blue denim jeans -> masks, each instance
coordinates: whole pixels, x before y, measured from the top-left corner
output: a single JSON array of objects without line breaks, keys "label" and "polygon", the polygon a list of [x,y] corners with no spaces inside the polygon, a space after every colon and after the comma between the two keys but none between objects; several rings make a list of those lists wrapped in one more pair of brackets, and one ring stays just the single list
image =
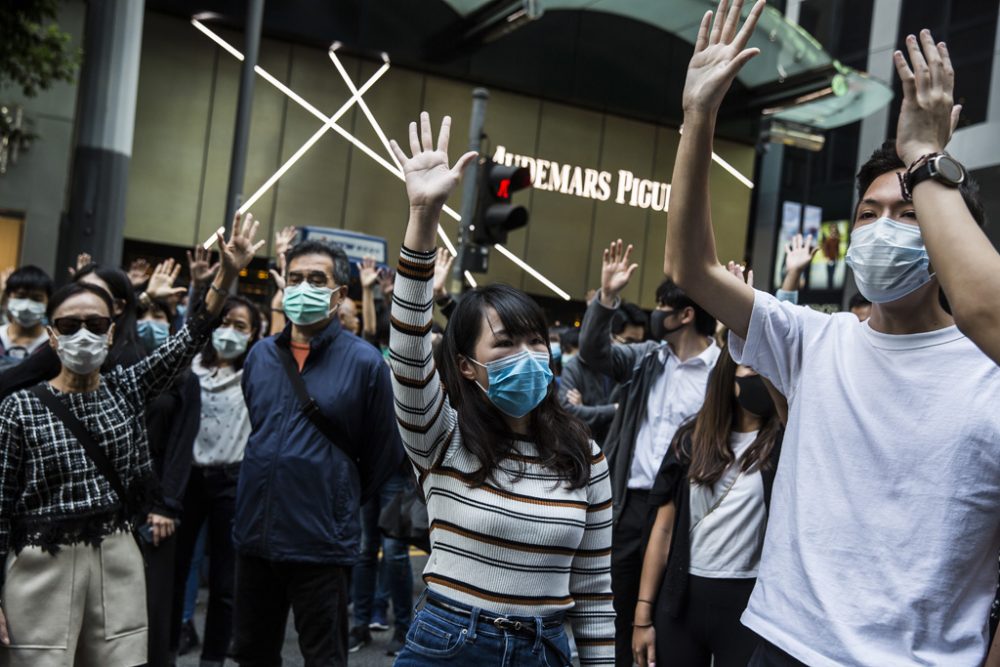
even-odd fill
[{"label": "blue denim jeans", "polygon": [[[409,557],[409,547],[407,543],[383,536],[378,525],[380,510],[410,482],[410,475],[400,470],[391,476],[383,485],[379,492],[361,508],[362,541],[360,557],[352,572],[352,592],[354,625],[367,627],[371,620],[377,590],[383,587],[382,579],[392,601],[395,627],[404,633],[409,627],[412,614],[412,570]],[[379,550],[381,546],[383,566],[379,567]]]},{"label": "blue denim jeans", "polygon": [[[481,614],[495,615],[486,610],[467,606],[427,590],[427,603],[417,612],[406,638],[405,646],[396,659],[393,667],[425,667],[443,665],[486,667],[567,667],[566,659],[570,656],[569,642],[562,623],[562,615],[546,617],[506,617],[533,628],[535,637],[525,633],[498,629],[493,623],[481,618]],[[450,606],[467,610],[469,614],[461,614],[435,606],[433,600],[440,600]],[[559,655],[543,641],[542,636],[556,646],[563,655]],[[555,623],[554,627],[543,627]]]}]

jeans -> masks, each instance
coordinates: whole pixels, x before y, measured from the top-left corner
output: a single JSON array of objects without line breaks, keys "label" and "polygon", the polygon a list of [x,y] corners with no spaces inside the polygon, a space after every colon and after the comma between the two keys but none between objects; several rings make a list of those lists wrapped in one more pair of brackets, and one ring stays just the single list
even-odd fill
[{"label": "jeans", "polygon": [[[376,495],[361,508],[362,539],[360,557],[352,572],[352,593],[354,625],[367,627],[371,620],[377,590],[386,589],[392,600],[395,627],[398,631],[406,632],[410,625],[412,610],[412,571],[407,543],[383,536],[378,525],[380,510],[412,481],[408,471],[400,470],[387,479]],[[381,568],[378,559],[380,545],[383,555]]]},{"label": "jeans", "polygon": [[[227,655],[232,632],[235,555],[232,540],[232,525],[235,512],[235,500],[239,469],[238,464],[232,466],[193,467],[184,500],[182,519],[177,535],[178,540],[175,576],[175,582],[187,582],[196,541],[202,525],[207,523],[207,538],[210,557],[209,566],[209,598],[201,656],[204,661],[223,661]],[[176,651],[179,643],[187,586],[178,584],[174,589],[172,609],[171,648]]]},{"label": "jeans", "polygon": [[342,566],[294,562],[277,562],[239,554],[236,571],[236,611],[234,629],[233,659],[242,667],[279,667],[282,663],[282,652],[288,613],[291,608],[305,667],[345,667],[347,662],[348,628],[347,602],[350,569]]},{"label": "jeans", "polygon": [[[567,667],[571,651],[561,615],[546,617],[506,617],[514,621],[519,621],[533,630],[534,637],[524,631],[500,630],[491,622],[480,618],[480,614],[496,615],[486,610],[467,606],[430,591],[426,591],[427,602],[417,613],[407,634],[405,645],[394,663],[394,667],[419,667],[443,665],[487,667]],[[443,609],[432,603],[437,599],[451,606],[468,610],[468,616]],[[546,644],[553,644],[562,655]]]}]

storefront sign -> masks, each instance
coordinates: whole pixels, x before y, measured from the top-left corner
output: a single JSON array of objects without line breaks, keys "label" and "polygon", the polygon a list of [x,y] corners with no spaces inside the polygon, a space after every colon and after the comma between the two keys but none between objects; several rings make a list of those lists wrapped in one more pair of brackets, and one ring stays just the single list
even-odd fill
[{"label": "storefront sign", "polygon": [[498,146],[492,158],[495,162],[510,166],[514,165],[528,168],[531,172],[533,188],[602,201],[613,199],[618,204],[664,212],[667,208],[671,184],[639,178],[632,171],[621,169],[615,173],[559,163],[554,161],[509,153],[504,146]]}]

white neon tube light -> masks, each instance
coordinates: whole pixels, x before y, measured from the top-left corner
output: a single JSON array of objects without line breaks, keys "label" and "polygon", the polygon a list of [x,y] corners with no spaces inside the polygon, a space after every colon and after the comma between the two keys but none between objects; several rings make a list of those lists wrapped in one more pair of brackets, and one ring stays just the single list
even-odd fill
[{"label": "white neon tube light", "polygon": [[[330,118],[260,66],[255,66],[255,72],[314,116],[324,124],[272,177],[239,208],[241,215],[279,180],[282,175],[331,128],[393,175],[405,182],[405,178],[400,165],[391,164],[354,136],[336,123],[354,103],[358,103],[394,160],[395,156],[388,147],[388,141],[361,96],[389,69],[389,63],[386,57],[382,66],[359,90],[354,86],[331,49],[328,53],[353,94],[349,100]],[[501,244],[495,244],[496,249],[565,300],[571,300],[570,295],[561,289]],[[197,18],[192,18],[192,25],[231,55],[242,62],[244,55],[220,36],[208,28]],[[457,256],[457,250],[439,224],[437,232],[452,256]],[[460,223],[461,216],[445,204],[442,211]],[[477,283],[471,273],[466,270],[465,277],[471,286],[476,287]]]},{"label": "white neon tube light", "polygon": [[754,183],[740,172],[728,162],[715,153],[713,151],[711,159],[722,167],[748,188],[753,189],[754,187]]},{"label": "white neon tube light", "polygon": [[[402,172],[402,167],[391,148],[387,137],[365,101],[351,79],[337,56],[333,47],[331,47],[328,54],[335,67],[352,94],[357,97],[357,104],[366,117],[382,143],[387,154],[391,157],[393,162],[398,169]],[[387,56],[383,56],[387,65],[388,61]]]}]

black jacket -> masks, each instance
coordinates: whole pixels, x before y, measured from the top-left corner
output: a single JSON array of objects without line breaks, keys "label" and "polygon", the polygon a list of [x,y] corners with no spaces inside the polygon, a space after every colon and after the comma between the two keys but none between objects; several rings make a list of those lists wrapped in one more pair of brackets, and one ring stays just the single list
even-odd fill
[{"label": "black jacket", "polygon": [[200,427],[201,393],[198,378],[187,369],[167,390],[154,400],[147,410],[146,416],[150,453],[162,496],[158,494],[152,511],[162,515],[177,518],[180,514],[192,464],[194,442]]},{"label": "black jacket", "polygon": [[[616,412],[613,395],[617,384],[608,376],[594,370],[577,355],[563,365],[559,386],[559,401],[565,409],[586,423],[590,428],[593,439],[602,447]],[[583,398],[583,405],[571,405],[566,396],[571,389],[579,391]]]},{"label": "black jacket", "polygon": [[602,447],[609,464],[613,496],[613,519],[617,524],[625,499],[627,486],[638,430],[646,415],[648,395],[653,384],[665,369],[656,355],[663,343],[647,342],[624,345],[611,343],[610,326],[615,310],[602,305],[598,297],[588,306],[581,328],[579,357],[592,369],[609,376],[619,384],[617,397],[619,406]]}]

